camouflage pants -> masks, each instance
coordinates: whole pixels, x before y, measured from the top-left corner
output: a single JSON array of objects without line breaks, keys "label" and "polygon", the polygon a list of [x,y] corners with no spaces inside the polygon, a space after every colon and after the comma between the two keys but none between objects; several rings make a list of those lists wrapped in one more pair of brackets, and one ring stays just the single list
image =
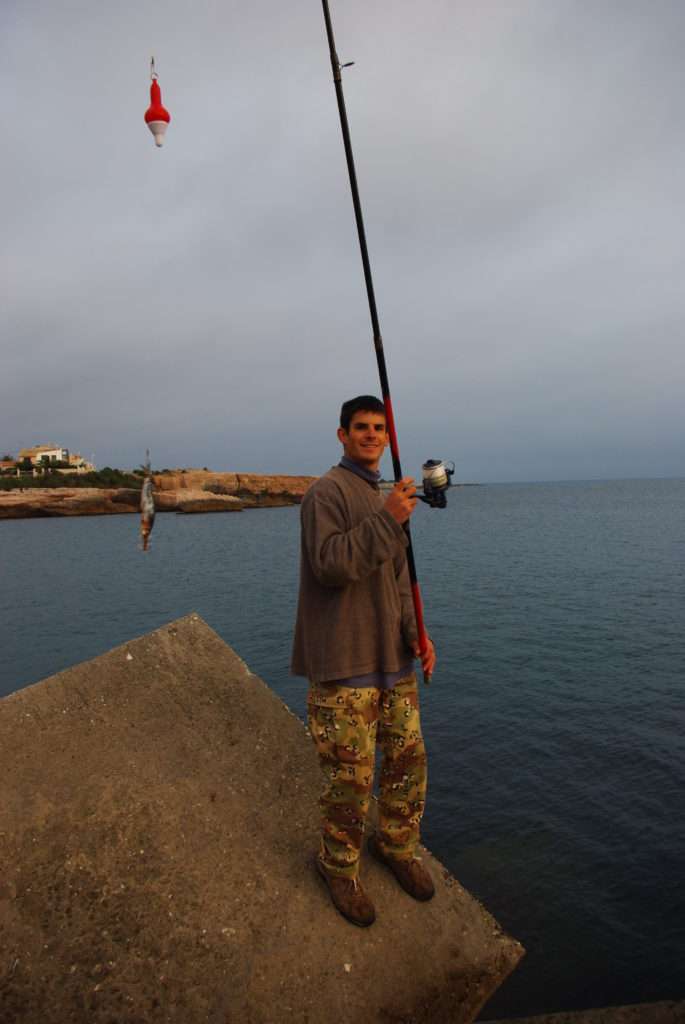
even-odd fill
[{"label": "camouflage pants", "polygon": [[383,752],[379,790],[379,844],[386,855],[404,859],[411,859],[419,839],[419,829],[424,807],[427,776],[425,750],[420,726],[416,675],[412,673],[390,690],[337,686],[333,683],[309,685],[308,718],[310,731],[318,752],[325,781],[320,803],[323,816],[321,860],[331,874],[356,877],[366,818],[372,793],[377,740]]}]

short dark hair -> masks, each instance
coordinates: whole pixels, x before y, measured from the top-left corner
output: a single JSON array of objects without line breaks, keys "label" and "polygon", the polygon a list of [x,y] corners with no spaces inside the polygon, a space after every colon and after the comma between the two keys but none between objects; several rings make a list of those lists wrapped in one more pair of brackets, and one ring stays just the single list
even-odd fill
[{"label": "short dark hair", "polygon": [[343,430],[348,431],[352,419],[356,413],[362,411],[367,412],[371,412],[385,416],[385,407],[382,401],[375,396],[367,395],[360,395],[343,403],[340,413],[340,425]]}]

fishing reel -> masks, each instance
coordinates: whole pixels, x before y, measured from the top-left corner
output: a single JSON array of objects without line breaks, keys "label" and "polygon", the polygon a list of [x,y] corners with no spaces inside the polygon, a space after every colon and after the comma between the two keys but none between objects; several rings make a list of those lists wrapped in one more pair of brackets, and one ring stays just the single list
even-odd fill
[{"label": "fishing reel", "polygon": [[418,498],[433,508],[445,508],[447,503],[446,492],[451,485],[451,478],[455,471],[454,462],[444,462],[440,460],[430,459],[422,465],[423,488],[424,494],[417,494]]}]

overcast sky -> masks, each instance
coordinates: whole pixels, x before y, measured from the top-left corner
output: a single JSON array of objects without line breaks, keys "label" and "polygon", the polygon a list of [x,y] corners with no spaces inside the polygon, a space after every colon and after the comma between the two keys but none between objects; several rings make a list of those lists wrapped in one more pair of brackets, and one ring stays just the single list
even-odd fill
[{"label": "overcast sky", "polygon": [[[379,386],[322,13],[318,0],[143,4],[4,0],[0,6],[1,214],[0,451],[51,441],[116,467],[137,465],[150,446],[155,467],[204,466],[219,470],[318,474],[338,459],[337,414],[343,399]],[[417,475],[428,457],[453,458],[460,480],[489,481],[685,475],[685,221],[685,4],[680,0],[477,0],[330,0],[339,57],[357,62],[344,72],[344,85],[405,474]],[[142,117],[149,102],[149,58],[153,52],[171,122],[163,149],[157,149]]]}]

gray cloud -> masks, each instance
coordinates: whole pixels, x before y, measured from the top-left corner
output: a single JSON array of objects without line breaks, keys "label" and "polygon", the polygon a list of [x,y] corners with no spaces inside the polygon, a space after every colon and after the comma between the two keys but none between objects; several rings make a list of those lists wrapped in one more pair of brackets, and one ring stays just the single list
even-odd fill
[{"label": "gray cloud", "polygon": [[[156,464],[316,473],[336,459],[335,420],[340,400],[378,384],[320,4],[170,3],[161,11],[125,1],[110,8],[78,3],[5,4],[0,15],[0,106],[3,122],[1,267],[4,297],[0,378],[0,447],[52,439],[95,456],[99,464],[134,465],[149,445]],[[345,89],[405,468],[415,473],[426,456],[454,457],[461,479],[494,480],[683,474],[683,262],[681,213],[685,147],[681,111],[685,11],[680,3],[598,2],[390,3],[331,0],[339,54],[357,63],[345,73]],[[172,121],[165,146],[157,152],[144,124],[152,51]]]}]

